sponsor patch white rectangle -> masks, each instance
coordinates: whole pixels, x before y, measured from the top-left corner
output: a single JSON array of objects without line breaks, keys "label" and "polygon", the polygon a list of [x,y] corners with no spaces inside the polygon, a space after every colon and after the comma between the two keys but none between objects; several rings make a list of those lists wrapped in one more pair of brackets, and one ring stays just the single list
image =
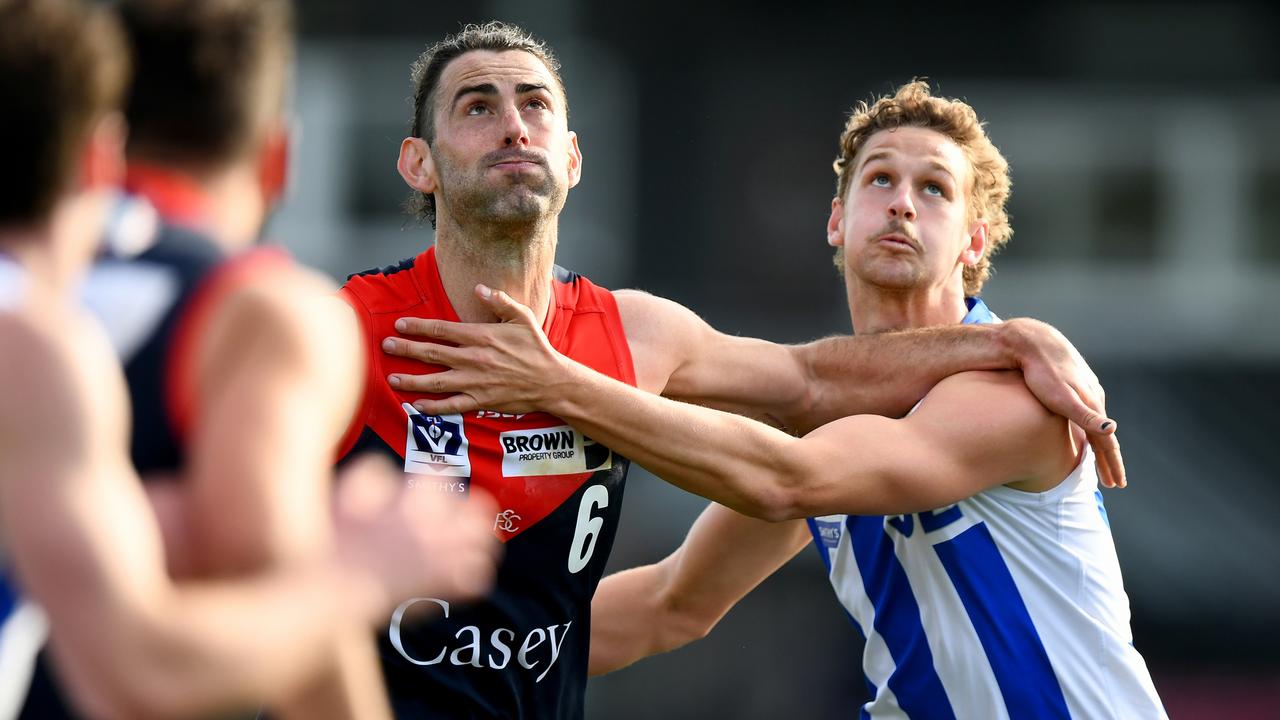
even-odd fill
[{"label": "sponsor patch white rectangle", "polygon": [[580,473],[612,468],[612,454],[608,448],[595,442],[570,426],[561,426],[504,432],[500,434],[499,439],[503,452],[502,470],[505,477],[545,476]]}]

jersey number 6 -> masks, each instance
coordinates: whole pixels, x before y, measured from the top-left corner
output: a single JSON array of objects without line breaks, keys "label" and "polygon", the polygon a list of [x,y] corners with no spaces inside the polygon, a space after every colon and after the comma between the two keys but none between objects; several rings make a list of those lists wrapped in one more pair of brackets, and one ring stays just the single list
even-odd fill
[{"label": "jersey number 6", "polygon": [[571,574],[576,574],[587,565],[594,552],[598,534],[604,522],[603,517],[592,517],[594,509],[607,507],[609,500],[607,489],[602,485],[593,485],[584,492],[578,511],[576,526],[568,557],[568,569]]}]

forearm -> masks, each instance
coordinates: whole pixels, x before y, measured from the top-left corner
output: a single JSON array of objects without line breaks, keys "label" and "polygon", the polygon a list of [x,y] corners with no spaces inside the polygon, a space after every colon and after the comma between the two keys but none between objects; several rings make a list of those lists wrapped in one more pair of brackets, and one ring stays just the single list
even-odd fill
[{"label": "forearm", "polygon": [[[185,587],[170,593],[167,600],[104,617],[98,627],[112,627],[112,632],[80,632],[70,645],[60,643],[55,622],[55,648],[61,660],[76,662],[98,656],[97,669],[89,671],[94,697],[106,700],[113,716],[189,717],[277,702],[296,693],[321,672],[344,628],[365,630],[386,603],[380,592],[334,566],[319,566],[290,572],[280,572],[240,583]],[[371,713],[351,713],[352,717],[384,717],[376,705]],[[98,654],[86,646],[86,637],[97,637]]]},{"label": "forearm", "polygon": [[663,592],[666,570],[662,563],[630,569],[608,576],[600,584],[592,601],[592,619],[588,675],[594,676],[616,671],[646,657],[677,648],[705,634],[690,624],[678,624],[678,617],[664,611]]},{"label": "forearm", "polygon": [[784,418],[786,425],[801,434],[839,418],[859,414],[871,414],[893,417],[901,417],[936,384],[946,377],[966,370],[1015,368],[1019,366],[1010,323],[938,327],[870,335],[832,337],[792,348],[809,378],[811,390],[804,406],[794,408],[794,414]]},{"label": "forearm", "polygon": [[549,393],[536,404],[568,421],[589,436],[638,463],[674,485],[754,517],[777,519],[791,517],[790,501],[811,473],[802,456],[791,451],[798,440],[761,423],[728,413],[658,397],[566,360],[562,381],[548,386]]},{"label": "forearm", "polygon": [[698,518],[680,548],[662,562],[612,575],[603,580],[593,601],[590,673],[599,674],[621,668],[649,655],[673,650],[707,635],[737,602],[795,555],[809,540],[808,528],[803,521],[769,523],[743,516],[713,503]]}]

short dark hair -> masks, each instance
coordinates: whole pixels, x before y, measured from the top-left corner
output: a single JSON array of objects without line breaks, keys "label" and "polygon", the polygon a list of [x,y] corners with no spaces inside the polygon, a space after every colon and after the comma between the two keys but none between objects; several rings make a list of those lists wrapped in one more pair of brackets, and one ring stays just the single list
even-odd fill
[{"label": "short dark hair", "polygon": [[5,105],[0,114],[0,135],[6,142],[6,162],[0,176],[0,224],[32,224],[49,218],[61,195],[70,188],[76,169],[76,160],[95,125],[108,113],[118,108],[128,73],[128,60],[115,18],[106,9],[76,0],[0,0],[0,97]]},{"label": "short dark hair", "polygon": [[138,69],[124,110],[130,127],[129,156],[214,170],[243,157],[260,143],[268,127],[281,114],[294,51],[292,3],[288,0],[123,0],[119,11]]},{"label": "short dark hair", "polygon": [[[482,25],[468,24],[457,33],[450,35],[426,49],[411,66],[411,77],[414,88],[410,135],[425,140],[429,145],[434,142],[435,132],[434,121],[436,88],[445,68],[451,61],[468,52],[480,50],[499,52],[514,50],[526,52],[540,60],[546,67],[558,85],[567,107],[567,98],[559,71],[560,65],[550,47],[542,40],[515,25],[498,21],[491,21]],[[406,211],[435,225],[436,210],[434,197],[430,194],[414,192],[406,203]]]}]

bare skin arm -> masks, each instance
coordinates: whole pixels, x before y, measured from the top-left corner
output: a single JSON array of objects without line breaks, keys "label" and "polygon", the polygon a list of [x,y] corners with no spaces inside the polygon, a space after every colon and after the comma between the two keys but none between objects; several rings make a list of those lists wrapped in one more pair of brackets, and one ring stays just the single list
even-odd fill
[{"label": "bare skin arm", "polygon": [[[107,717],[186,716],[248,706],[282,697],[315,672],[336,627],[374,625],[415,585],[448,585],[453,566],[388,568],[384,555],[417,545],[422,553],[458,551],[493,556],[479,538],[487,539],[488,517],[450,523],[456,511],[408,498],[393,503],[385,474],[355,476],[352,492],[380,494],[382,501],[343,503],[342,554],[237,581],[173,585],[165,573],[159,530],[126,454],[127,413],[122,376],[101,359],[111,356],[105,341],[91,329],[74,325],[75,348],[42,328],[68,326],[56,317],[35,324],[11,316],[0,320],[0,338],[6,348],[24,348],[0,357],[6,401],[0,412],[0,506],[7,545],[25,589],[51,616],[53,655],[78,702],[92,715]],[[460,538],[433,546],[420,528],[423,521],[453,526]]]},{"label": "bare skin arm", "polygon": [[592,602],[591,648],[588,672],[592,676],[612,672],[651,655],[666,652],[706,636],[732,606],[807,545],[809,534],[804,521],[770,523],[742,516],[722,506],[711,504],[694,524],[680,548],[657,564],[630,569],[606,577],[600,584]]},{"label": "bare skin arm", "polygon": [[[806,431],[835,418],[860,414],[901,415],[939,379],[966,368],[952,366],[944,352],[956,352],[964,363],[1002,367],[1011,364],[1004,348],[1006,341],[1026,366],[1023,376],[1033,394],[1053,412],[1093,428],[1087,435],[1097,457],[1100,480],[1104,486],[1125,486],[1124,469],[1112,421],[1103,419],[1101,387],[1076,351],[1050,327],[1034,321],[829,339],[791,348],[756,340],[734,338],[717,333],[684,307],[641,293],[619,293],[618,298],[635,361],[639,388],[718,408],[736,411],[794,431]],[[462,411],[506,402],[523,403],[562,369],[561,358],[548,344],[527,310],[499,291],[487,296],[480,294],[504,323],[480,325],[405,318],[398,322],[399,332],[449,341],[461,348],[391,337],[391,353],[454,368],[435,375],[397,377],[403,389],[466,393],[447,403],[422,406]],[[1004,333],[1005,340],[993,340],[991,333]]]},{"label": "bare skin arm", "polygon": [[[321,279],[293,267],[237,290],[210,321],[197,372],[199,424],[191,444],[190,501],[188,509],[194,536],[190,546],[199,553],[201,570],[216,575],[235,575],[309,561],[330,550],[334,539],[329,510],[332,498],[331,466],[336,442],[358,407],[364,376],[362,341],[355,316]],[[360,626],[339,635],[328,655],[328,669],[316,674],[304,690],[275,708],[282,718],[340,718],[385,717],[390,714],[372,635]],[[323,402],[315,402],[314,388],[325,388]]]},{"label": "bare skin arm", "polygon": [[[188,509],[203,571],[221,574],[248,572],[321,553],[333,542],[330,516],[333,446],[355,410],[360,396],[364,371],[359,332],[353,312],[329,293],[326,283],[311,275],[292,271],[244,286],[232,293],[208,324],[193,377],[198,411],[190,441],[187,481],[191,489]],[[325,388],[323,402],[315,402],[314,388]]]}]

